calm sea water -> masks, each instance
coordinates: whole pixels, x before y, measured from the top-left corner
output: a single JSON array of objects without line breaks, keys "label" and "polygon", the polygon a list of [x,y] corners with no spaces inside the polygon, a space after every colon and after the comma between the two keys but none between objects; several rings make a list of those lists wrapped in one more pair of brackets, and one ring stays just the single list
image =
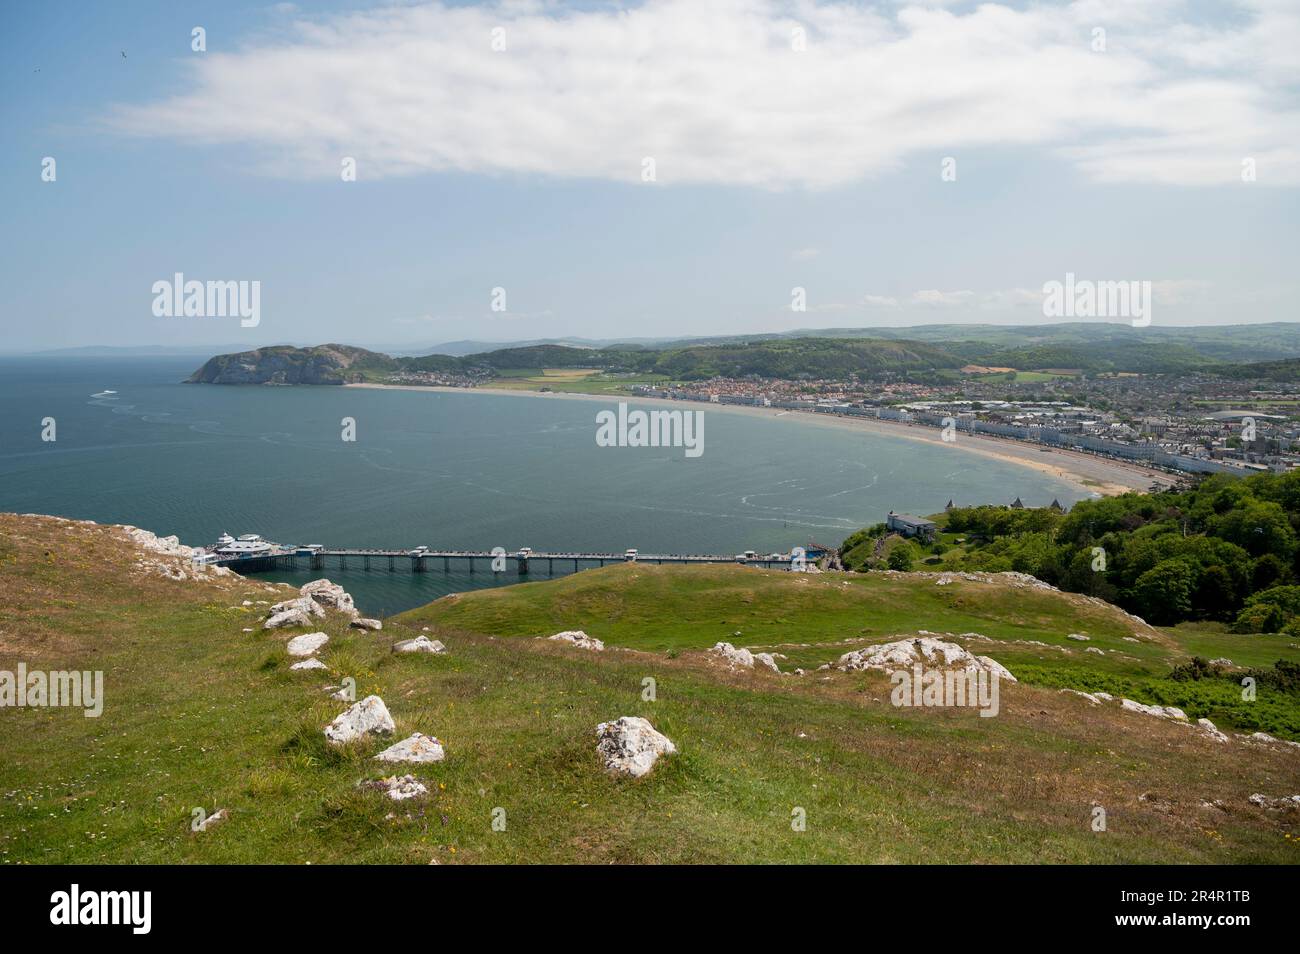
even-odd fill
[{"label": "calm sea water", "polygon": [[[223,387],[180,384],[200,358],[0,358],[0,509],[134,524],[191,544],[209,544],[221,533],[260,533],[273,541],[347,547],[517,548],[689,552],[783,551],[811,540],[832,545],[859,527],[882,520],[888,510],[934,513],[951,497],[960,503],[1007,502],[1018,495],[1030,506],[1079,499],[1067,484],[1032,470],[945,448],[810,423],[802,417],[758,417],[705,408],[705,453],[688,460],[680,449],[596,447],[595,413],[610,404],[567,398],[320,388]],[[325,574],[345,585],[368,613],[395,612],[455,591],[518,580],[513,574],[339,570],[329,567]],[[55,418],[57,441],[41,442],[41,420]],[[341,440],[343,417],[355,418],[357,441]],[[268,577],[303,582],[314,575],[304,572]]]}]

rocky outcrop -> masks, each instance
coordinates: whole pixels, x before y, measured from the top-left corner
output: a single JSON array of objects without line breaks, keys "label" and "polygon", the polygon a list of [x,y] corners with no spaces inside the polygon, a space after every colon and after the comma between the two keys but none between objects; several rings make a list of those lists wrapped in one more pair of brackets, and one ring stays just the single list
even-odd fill
[{"label": "rocky outcrop", "polygon": [[1138,712],[1162,718],[1185,722],[1189,720],[1184,711],[1176,707],[1170,706],[1147,705],[1125,698],[1120,700],[1122,708],[1131,711]]},{"label": "rocky outcrop", "polygon": [[1280,811],[1285,810],[1300,810],[1300,795],[1273,797],[1258,793],[1250,795],[1248,800],[1253,805],[1270,810]]},{"label": "rocky outcrop", "polygon": [[392,650],[397,653],[417,653],[444,654],[447,650],[440,640],[431,640],[422,635],[415,638],[399,641],[393,645]]},{"label": "rocky outcrop", "polygon": [[1196,723],[1197,727],[1207,736],[1216,742],[1227,743],[1230,741],[1228,736],[1216,727],[1214,723],[1206,718],[1199,718]]},{"label": "rocky outcrop", "polygon": [[648,721],[639,717],[622,717],[616,720],[598,725],[596,731],[598,738],[597,749],[606,771],[614,775],[639,778],[647,774],[661,756],[674,754],[677,748],[667,737],[656,731]]},{"label": "rocky outcrop", "polygon": [[603,651],[605,647],[603,641],[587,635],[584,631],[566,631],[560,632],[545,638],[549,640],[566,642],[576,647],[594,651]]},{"label": "rocky outcrop", "polygon": [[1010,682],[1017,681],[1010,671],[990,657],[974,655],[960,645],[929,637],[918,637],[869,646],[844,654],[834,666],[844,671],[856,671],[868,669],[891,671],[910,668],[918,663],[931,665],[946,669],[962,669],[988,672]]},{"label": "rocky outcrop", "polygon": [[356,703],[333,720],[324,730],[324,734],[331,743],[341,744],[353,741],[368,735],[391,735],[395,730],[395,724],[383,700],[376,695],[371,695]]},{"label": "rocky outcrop", "polygon": [[289,627],[309,627],[314,625],[314,620],[325,617],[324,609],[309,596],[302,596],[278,603],[270,607],[268,617],[263,624],[263,629],[271,629]]},{"label": "rocky outcrop", "polygon": [[742,647],[738,648],[728,642],[718,642],[708,652],[717,656],[729,666],[733,668],[744,668],[753,669],[756,663],[775,672],[780,672],[774,655],[770,653],[754,653],[748,649]]},{"label": "rocky outcrop", "polygon": [[321,606],[353,616],[357,615],[352,596],[344,590],[342,586],[333,583],[327,579],[319,579],[303,585],[299,591],[301,596],[309,598]]},{"label": "rocky outcrop", "polygon": [[754,656],[748,649],[735,647],[730,642],[718,642],[708,651],[733,668],[747,668],[752,669],[754,665]]},{"label": "rocky outcrop", "polygon": [[307,348],[276,346],[216,356],[210,359],[189,378],[187,383],[232,384],[335,385],[365,380],[364,370],[396,370],[400,363],[386,355],[351,346],[328,344]]},{"label": "rocky outcrop", "polygon": [[387,762],[422,763],[441,762],[445,757],[445,749],[438,739],[417,732],[377,754],[374,759]]},{"label": "rocky outcrop", "polygon": [[140,548],[156,553],[190,559],[197,549],[181,544],[177,536],[160,537],[152,532],[128,525],[123,525],[122,529],[130,539]]}]

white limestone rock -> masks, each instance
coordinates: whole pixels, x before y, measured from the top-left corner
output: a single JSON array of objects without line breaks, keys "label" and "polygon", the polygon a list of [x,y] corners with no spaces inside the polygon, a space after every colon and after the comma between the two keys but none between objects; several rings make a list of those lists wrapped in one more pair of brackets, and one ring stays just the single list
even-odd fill
[{"label": "white limestone rock", "polygon": [[717,642],[708,652],[720,657],[729,665],[733,667],[748,668],[752,669],[754,665],[754,656],[748,649],[736,647],[728,642]]},{"label": "white limestone rock", "polygon": [[353,628],[375,631],[383,630],[382,621],[376,619],[370,618],[359,617],[352,620],[349,625]]},{"label": "white limestone rock", "polygon": [[1010,671],[990,657],[974,655],[960,645],[929,637],[920,637],[899,640],[884,644],[868,646],[842,655],[834,667],[846,671],[858,671],[868,669],[887,671],[910,668],[917,663],[937,665],[943,668],[959,668],[992,673],[1010,682],[1017,681]]},{"label": "white limestone rock", "polygon": [[412,639],[403,640],[393,644],[392,651],[398,653],[417,653],[444,654],[447,650],[440,640],[430,640],[422,635]]},{"label": "white limestone rock", "polygon": [[1226,743],[1230,741],[1228,736],[1216,727],[1214,723],[1208,719],[1204,718],[1197,719],[1196,724],[1205,735],[1217,742]]},{"label": "white limestone rock", "polygon": [[160,537],[149,531],[129,525],[125,525],[121,528],[136,545],[151,552],[172,556],[191,558],[196,551],[194,548],[181,544],[177,536]]},{"label": "white limestone rock", "polygon": [[596,729],[598,739],[597,750],[602,759],[605,770],[614,775],[638,778],[643,776],[651,770],[660,756],[673,754],[678,750],[667,737],[656,731],[648,721],[639,717],[622,717],[614,721],[599,724]]},{"label": "white limestone rock", "polygon": [[303,585],[299,591],[302,596],[309,598],[324,607],[333,609],[351,616],[356,616],[358,612],[354,605],[353,597],[340,585],[332,583],[330,580],[322,578]]},{"label": "white limestone rock", "polygon": [[381,761],[390,762],[423,763],[441,762],[445,757],[445,749],[438,739],[417,732],[377,754],[374,758]]},{"label": "white limestone rock", "polygon": [[277,603],[270,607],[267,620],[263,624],[263,629],[271,629],[287,627],[309,627],[314,625],[313,619],[323,618],[325,614],[323,609],[309,597],[300,597]]},{"label": "white limestone rock", "polygon": [[270,606],[269,615],[274,615],[295,609],[299,609],[309,616],[316,618],[324,618],[325,614],[324,609],[309,596],[301,596],[280,602]]},{"label": "white limestone rock", "polygon": [[1079,696],[1085,699],[1092,705],[1100,705],[1102,701],[1097,695],[1083,691],[1065,688],[1059,690],[1060,692]]},{"label": "white limestone rock", "polygon": [[605,647],[602,640],[589,636],[583,630],[560,632],[546,638],[552,641],[560,641],[567,642],[576,647],[593,651],[603,651]]},{"label": "white limestone rock", "polygon": [[1300,810],[1300,795],[1272,797],[1257,793],[1251,795],[1248,799],[1250,803],[1259,807],[1271,810],[1284,810],[1293,809]]},{"label": "white limestone rock", "polygon": [[315,657],[312,657],[290,665],[290,670],[297,671],[324,670],[328,668],[325,664]]},{"label": "white limestone rock", "polygon": [[1121,705],[1124,709],[1173,720],[1185,722],[1189,719],[1184,711],[1176,707],[1170,706],[1159,706],[1147,705],[1125,698],[1121,700]]},{"label": "white limestone rock", "polygon": [[395,724],[383,700],[376,695],[371,695],[356,703],[333,720],[323,731],[329,742],[341,744],[361,738],[367,734],[382,735],[390,735],[395,729]]},{"label": "white limestone rock", "polygon": [[299,657],[310,656],[314,654],[329,641],[329,636],[322,631],[294,636],[287,644],[286,648],[289,655]]},{"label": "white limestone rock", "polygon": [[428,794],[428,788],[411,775],[385,777],[381,780],[359,782],[358,786],[376,789],[382,791],[391,799],[395,801],[400,801],[422,796]]},{"label": "white limestone rock", "polygon": [[1071,633],[1066,636],[1066,639],[1076,641],[1084,641],[1082,642],[1090,641],[1090,637],[1081,634]]},{"label": "white limestone rock", "polygon": [[754,653],[753,657],[755,664],[759,664],[777,673],[781,672],[775,658],[774,654],[768,653]]}]

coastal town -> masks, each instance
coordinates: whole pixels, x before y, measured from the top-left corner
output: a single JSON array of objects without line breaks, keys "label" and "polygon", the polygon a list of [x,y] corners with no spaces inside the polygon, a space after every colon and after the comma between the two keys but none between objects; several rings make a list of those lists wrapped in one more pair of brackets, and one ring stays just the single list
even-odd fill
[{"label": "coastal town", "polygon": [[1014,369],[966,366],[957,379],[935,375],[922,382],[909,375],[885,374],[871,378],[800,380],[718,378],[670,385],[633,385],[631,392],[643,397],[771,408],[946,429],[950,440],[961,433],[978,434],[1101,456],[1179,474],[1285,472],[1300,467],[1300,381],[1235,380],[1204,374],[1085,373],[1067,369],[1020,373]]}]

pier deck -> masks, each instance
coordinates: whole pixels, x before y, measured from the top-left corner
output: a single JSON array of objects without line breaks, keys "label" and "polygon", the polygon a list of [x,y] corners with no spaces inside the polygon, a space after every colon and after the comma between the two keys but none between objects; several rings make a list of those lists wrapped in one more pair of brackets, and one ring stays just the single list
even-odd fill
[{"label": "pier deck", "polygon": [[753,557],[712,554],[638,554],[635,558],[616,552],[540,551],[514,551],[424,550],[365,548],[327,548],[308,551],[301,548],[279,548],[266,553],[218,558],[214,564],[244,572],[305,568],[321,571],[328,566],[346,570],[351,565],[366,570],[377,568],[395,571],[400,567],[418,573],[434,569],[450,570],[454,561],[458,567],[475,573],[475,562],[487,563],[490,571],[492,561],[513,561],[517,572],[522,575],[528,573],[530,565],[545,561],[548,571],[553,572],[557,561],[563,566],[570,563],[574,571],[581,569],[583,564],[604,566],[611,563],[634,562],[657,564],[711,564],[734,563],[772,568],[790,568],[791,556],[758,555]]}]

